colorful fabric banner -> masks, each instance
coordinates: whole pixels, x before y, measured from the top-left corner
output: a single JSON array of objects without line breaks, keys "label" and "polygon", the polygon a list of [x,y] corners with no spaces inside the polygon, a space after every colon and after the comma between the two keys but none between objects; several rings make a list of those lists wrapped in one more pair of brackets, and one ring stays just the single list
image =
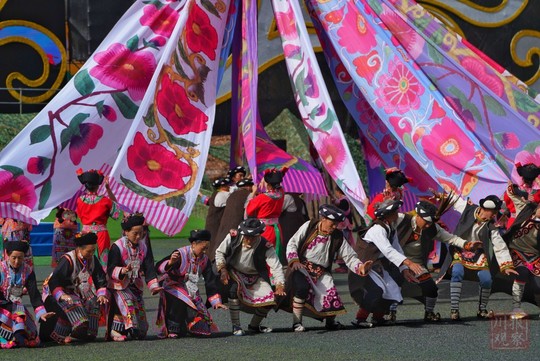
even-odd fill
[{"label": "colorful fabric banner", "polygon": [[[476,201],[490,193],[501,194],[506,186],[507,177],[497,163],[449,105],[441,94],[418,68],[400,45],[392,43],[392,36],[382,24],[372,7],[380,6],[379,2],[373,1],[342,2],[331,0],[320,3],[314,0],[311,4],[317,17],[335,48],[340,50],[338,54],[354,82],[390,131],[409,153],[436,181],[447,189],[453,189],[465,196],[469,196]],[[478,187],[479,180],[482,180],[482,186]]]},{"label": "colorful fabric banner", "polygon": [[520,184],[521,180],[515,169],[515,162],[524,164],[533,158],[536,162],[540,153],[540,105],[518,87],[519,81],[488,59],[454,33],[447,29],[422,7],[410,0],[383,0],[380,6],[372,7],[393,35],[394,41],[398,40],[407,53],[430,79],[464,123],[508,176],[512,175],[514,181]]},{"label": "colorful fabric banner", "polygon": [[204,1],[187,0],[181,1],[136,1],[117,24],[91,58],[65,87],[23,131],[0,154],[0,210],[3,216],[9,215],[27,222],[35,223],[49,214],[52,208],[74,196],[80,187],[75,171],[79,167],[85,169],[111,169],[112,185],[117,197],[127,208],[145,213],[149,222],[169,234],[177,233],[185,222],[196,199],[206,160],[214,115],[219,54],[229,6],[220,0],[214,4]]},{"label": "colorful fabric banner", "polygon": [[298,2],[294,0],[272,0],[277,24],[281,36],[287,67],[302,120],[314,145],[323,161],[325,168],[338,185],[344,192],[360,214],[364,215],[367,199],[357,171],[340,126],[310,42],[304,20]]}]

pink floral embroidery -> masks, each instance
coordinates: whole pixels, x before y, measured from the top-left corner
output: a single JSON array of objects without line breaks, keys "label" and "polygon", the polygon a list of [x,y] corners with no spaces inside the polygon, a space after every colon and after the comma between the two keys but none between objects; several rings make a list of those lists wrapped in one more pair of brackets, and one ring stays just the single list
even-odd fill
[{"label": "pink floral embroidery", "polygon": [[287,255],[287,259],[290,260],[295,259],[299,259],[298,253],[295,251],[291,252],[290,251]]},{"label": "pink floral embroidery", "polygon": [[44,174],[45,170],[46,170],[45,159],[44,157],[39,156],[37,157],[30,157],[27,163],[27,169],[29,173],[34,174]]},{"label": "pink floral embroidery", "polygon": [[375,93],[377,97],[376,104],[384,109],[387,114],[396,113],[403,114],[411,110],[415,110],[419,108],[421,101],[420,97],[424,92],[424,87],[420,84],[418,80],[414,75],[404,64],[399,62],[396,57],[395,60],[390,62],[388,68],[388,74],[383,74],[380,78],[380,85],[376,88]]},{"label": "pink floral embroidery", "polygon": [[96,148],[100,138],[103,136],[103,128],[96,124],[86,124],[84,123],[79,126],[79,130],[80,134],[72,137],[69,146],[69,152],[70,158],[74,165],[79,165],[85,155],[87,155],[90,150]]},{"label": "pink floral embroidery", "polygon": [[422,52],[425,44],[425,41],[421,35],[403,21],[401,17],[392,11],[390,11],[385,6],[385,11],[381,14],[381,18],[384,22],[384,23],[393,34],[392,40],[394,44],[403,46],[407,52],[413,59],[417,59]]},{"label": "pink floral embroidery", "polygon": [[188,47],[195,53],[199,53],[201,52],[208,56],[211,60],[215,60],[218,37],[217,32],[212,25],[208,16],[199,6],[196,5],[191,8],[186,24],[186,29],[191,30],[186,32],[186,38]]},{"label": "pink floral embroidery", "polygon": [[98,53],[93,57],[97,64],[90,70],[90,74],[104,84],[114,89],[121,90],[127,89],[130,96],[133,100],[137,101],[142,99],[156,68],[156,62],[154,57],[150,51],[141,51],[131,52],[124,44],[114,43],[106,50]]},{"label": "pink floral embroidery", "polygon": [[316,142],[322,145],[319,149],[319,155],[322,161],[326,163],[328,170],[332,170],[335,174],[339,174],[347,160],[346,157],[347,152],[343,146],[339,133],[339,128],[333,127],[329,134],[321,133],[319,138]]},{"label": "pink floral embroidery", "polygon": [[[354,5],[348,2],[347,9],[347,13],[343,19],[342,26],[338,29],[337,34],[339,38],[338,43],[347,50],[346,51],[352,54],[359,52],[364,55],[375,46],[378,44],[374,34],[376,33],[366,21],[362,14],[358,12]],[[352,35],[350,31],[354,32]]]},{"label": "pink floral embroidery", "polygon": [[288,12],[275,12],[276,23],[281,26],[279,29],[282,37],[286,40],[295,40],[297,33],[296,24],[293,11],[290,7]]},{"label": "pink floral embroidery", "polygon": [[476,157],[474,144],[466,134],[454,123],[452,119],[445,117],[441,122],[433,127],[429,135],[422,137],[421,143],[427,155],[432,161],[435,168],[439,169],[449,176],[453,174],[458,174],[467,168],[468,163]]},{"label": "pink floral embroidery", "polygon": [[325,236],[319,235],[308,245],[307,250],[310,250],[314,248],[320,244],[324,244],[328,242],[330,238],[329,236]]},{"label": "pink floral embroidery", "polygon": [[35,193],[34,185],[28,178],[23,175],[21,175],[14,177],[12,173],[5,171],[0,171],[0,202],[15,203],[24,205],[30,208],[33,208],[37,202],[37,197]]},{"label": "pink floral embroidery", "polygon": [[154,5],[148,5],[143,8],[144,15],[141,17],[140,22],[143,25],[149,26],[155,34],[161,35],[168,38],[171,34],[179,17],[178,12],[174,11],[170,6],[164,6],[159,9]]},{"label": "pink floral embroidery", "polygon": [[328,289],[326,294],[323,298],[322,304],[323,310],[334,309],[339,309],[343,307],[343,304],[339,296],[335,287],[333,287]]},{"label": "pink floral embroidery", "polygon": [[473,57],[466,57],[461,60],[461,65],[480,81],[484,84],[491,90],[500,97],[504,94],[504,86],[501,80],[495,75],[487,74],[485,66],[483,62]]}]

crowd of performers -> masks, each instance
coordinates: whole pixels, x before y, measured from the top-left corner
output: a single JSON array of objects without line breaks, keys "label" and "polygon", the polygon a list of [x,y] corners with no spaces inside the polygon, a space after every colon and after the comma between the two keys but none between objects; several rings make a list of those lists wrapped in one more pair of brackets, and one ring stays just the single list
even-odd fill
[{"label": "crowd of performers", "polygon": [[[421,199],[410,213],[401,212],[403,187],[409,180],[400,169],[386,169],[386,188],[366,205],[369,218],[365,227],[353,227],[352,208],[346,197],[338,189],[333,198],[333,204],[322,204],[313,218],[309,219],[306,205],[300,194],[285,194],[281,185],[287,169],[266,171],[260,184],[254,185],[243,167],[234,168],[224,177],[214,181],[214,194],[201,200],[209,207],[205,230],[191,230],[188,245],[172,251],[167,257],[155,262],[143,214],[125,214],[121,223],[123,236],[112,244],[106,227],[108,218],[118,218],[121,213],[106,178],[98,171],[79,171],[77,176],[87,191],[78,198],[76,210],[59,208],[56,214],[52,263],[54,269],[44,282],[42,292],[38,288],[33,267],[29,235],[32,226],[13,219],[2,219],[3,256],[0,265],[0,344],[2,348],[35,347],[46,341],[68,344],[75,340],[93,341],[100,326],[106,327],[105,340],[121,342],[131,339],[144,339],[150,329],[143,297],[145,285],[159,300],[156,323],[160,338],[176,338],[191,335],[207,336],[219,331],[208,308],[229,310],[233,336],[273,332],[263,322],[273,309],[292,313],[292,332],[305,332],[303,317],[310,317],[323,321],[329,331],[344,327],[335,317],[346,312],[334,282],[333,273],[348,272],[349,292],[359,308],[352,324],[360,329],[395,323],[405,287],[416,291],[425,308],[424,322],[439,322],[442,316],[435,309],[438,296],[438,281],[444,277],[450,279],[451,321],[460,321],[459,306],[463,279],[477,279],[479,285],[478,318],[491,318],[493,313],[488,306],[490,294],[498,289],[496,276],[507,282],[512,298],[512,318],[527,317],[520,306],[523,299],[540,305],[540,192],[536,189],[540,168],[534,164],[518,165],[517,169],[523,184],[509,184],[504,195],[488,195],[475,204],[452,193],[436,193],[429,199]],[[430,257],[436,241],[446,244],[448,251],[435,280],[430,268]],[[440,218],[451,209],[460,213],[457,225],[451,233]],[[246,328],[240,324],[240,311],[254,315]],[[34,315],[24,306],[23,294],[29,295]],[[206,299],[200,294],[199,283],[204,280]],[[108,196],[97,194],[103,182]]]}]

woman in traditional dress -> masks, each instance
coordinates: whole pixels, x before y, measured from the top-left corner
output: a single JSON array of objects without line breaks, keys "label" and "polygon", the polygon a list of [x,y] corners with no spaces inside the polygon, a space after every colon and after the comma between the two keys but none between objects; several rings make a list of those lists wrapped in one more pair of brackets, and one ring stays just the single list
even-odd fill
[{"label": "woman in traditional dress", "polygon": [[100,308],[108,303],[106,285],[106,276],[95,254],[98,236],[94,233],[78,233],[75,238],[76,249],[65,254],[61,258],[53,272],[44,282],[43,295],[46,311],[55,312],[57,317],[53,317],[48,321],[40,325],[40,336],[44,341],[50,339],[60,344],[66,344],[71,342],[73,338],[85,340],[93,340],[97,337],[99,319],[101,312]]},{"label": "woman in traditional dress", "polygon": [[281,183],[288,168],[285,168],[280,171],[275,169],[265,171],[263,185],[266,189],[265,193],[257,194],[257,187],[253,187],[253,191],[248,198],[248,203],[246,207],[246,215],[250,218],[257,218],[267,226],[261,236],[270,242],[275,248],[281,263],[286,265],[285,254],[285,246],[281,234],[281,228],[279,224],[279,218],[284,208],[285,196]]},{"label": "woman in traditional dress", "polygon": [[402,171],[396,167],[392,167],[385,170],[385,174],[386,184],[384,190],[373,198],[367,208],[366,213],[372,221],[376,219],[375,212],[378,204],[386,200],[403,200],[403,185],[409,182],[409,179]]},{"label": "woman in traditional dress", "polygon": [[[81,221],[83,233],[91,232],[96,233],[98,237],[97,244],[97,256],[104,269],[107,265],[107,257],[110,246],[110,237],[107,228],[107,222],[108,218],[117,219],[120,215],[119,210],[116,204],[116,199],[109,186],[108,178],[104,178],[103,173],[97,170],[90,170],[85,172],[81,169],[77,169],[78,180],[85,186],[86,192],[78,198],[77,202],[76,211]],[[97,192],[104,179],[108,196],[98,195]]]},{"label": "woman in traditional dress", "polygon": [[511,227],[503,237],[504,240],[509,243],[510,252],[515,269],[518,274],[513,282],[512,289],[513,306],[512,317],[517,319],[526,317],[526,313],[521,308],[521,304],[527,283],[532,290],[532,294],[535,302],[540,308],[540,193],[536,192],[531,202],[522,197],[517,185],[512,184],[507,188],[505,199],[508,197],[515,206],[515,210],[517,215]]},{"label": "woman in traditional dress", "polygon": [[61,257],[65,254],[75,249],[75,244],[74,239],[78,229],[77,214],[73,211],[62,207],[58,207],[53,227],[54,231],[52,254],[51,267],[56,267]]},{"label": "woman in traditional dress", "polygon": [[114,299],[111,305],[111,310],[108,318],[107,337],[115,341],[125,341],[129,333],[133,339],[145,339],[148,329],[148,324],[143,297],[143,274],[149,290],[154,294],[161,291],[157,280],[157,276],[154,264],[154,260],[143,239],[145,237],[144,224],[145,218],[139,214],[133,214],[124,218],[121,225],[125,235],[111,246],[107,268],[109,279],[108,287]]},{"label": "woman in traditional dress", "polygon": [[8,261],[0,261],[0,348],[25,347],[37,347],[40,343],[35,322],[27,309],[22,303],[23,288],[27,289],[33,307],[36,315],[36,319],[45,321],[47,319],[55,315],[53,312],[46,312],[42,302],[40,293],[37,287],[36,277],[34,272],[31,267],[24,262],[24,256],[29,247],[27,242],[17,241],[13,241],[6,244],[6,251],[8,255]]},{"label": "woman in traditional dress", "polygon": [[[269,312],[276,304],[275,296],[285,296],[283,271],[272,244],[261,236],[265,228],[265,224],[255,218],[248,218],[240,224],[237,232],[227,235],[216,251],[216,265],[222,284],[228,287],[229,306],[233,335],[238,336],[246,335],[240,324],[240,309],[253,315],[247,330],[254,333],[270,333],[273,329],[260,325]],[[274,278],[275,293],[270,285],[269,268]]]},{"label": "woman in traditional dress", "polygon": [[[533,197],[538,191],[538,184],[535,184],[536,179],[540,174],[540,167],[532,163],[528,163],[524,165],[519,163],[515,164],[517,173],[522,179],[522,185],[512,185],[513,193],[519,199],[523,198],[529,201],[533,201]],[[515,198],[511,196],[507,191],[504,195],[504,200],[506,207],[510,213],[510,215],[506,224],[506,229],[510,229],[514,221],[516,216],[519,212],[514,201]]]},{"label": "woman in traditional dress", "polygon": [[[6,242],[15,241],[22,241],[30,243],[30,233],[32,230],[32,225],[28,223],[16,219],[10,218],[4,218],[3,221],[1,231],[3,248],[6,249]],[[33,261],[32,250],[29,246],[25,255],[25,263],[32,267],[33,267]],[[7,254],[4,250],[3,255],[4,260],[9,259]]]},{"label": "woman in traditional dress", "polygon": [[163,290],[161,294],[156,324],[162,328],[159,337],[177,338],[185,336],[189,332],[190,334],[207,336],[219,331],[206,307],[200,294],[197,284],[202,275],[204,278],[208,300],[214,309],[227,309],[222,303],[217,287],[218,277],[213,273],[211,263],[206,255],[211,237],[207,230],[192,230],[189,239],[191,245],[179,248],[170,255],[157,263],[156,267],[158,272],[163,280]]}]

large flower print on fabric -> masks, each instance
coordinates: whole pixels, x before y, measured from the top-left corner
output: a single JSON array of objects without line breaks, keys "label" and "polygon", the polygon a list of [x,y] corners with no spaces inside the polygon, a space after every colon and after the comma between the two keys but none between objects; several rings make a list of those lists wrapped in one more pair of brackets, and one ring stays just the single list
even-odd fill
[{"label": "large flower print on fabric", "polygon": [[[365,20],[362,14],[350,10],[355,6],[350,3],[347,6],[348,10],[343,20],[343,25],[338,29],[337,34],[339,37],[339,44],[352,54],[359,52],[362,54],[368,53],[377,43],[374,33],[370,28],[369,24]],[[357,42],[351,41],[350,30],[356,31],[362,40]]]},{"label": "large flower print on fabric", "polygon": [[343,168],[347,160],[346,154],[347,154],[343,144],[340,140],[339,128],[333,127],[329,133],[321,133],[316,141],[318,143],[326,145],[318,149],[319,155],[322,160],[326,165],[327,169],[332,169],[335,173],[339,173]]},{"label": "large flower print on fabric", "polygon": [[387,114],[396,113],[403,114],[411,110],[415,110],[419,108],[421,101],[420,97],[424,92],[424,88],[407,67],[396,59],[391,61],[388,67],[388,74],[383,74],[380,78],[380,86],[376,88],[375,93],[377,97],[376,103],[378,107],[382,107]]},{"label": "large flower print on fabric", "polygon": [[199,6],[195,5],[192,9],[186,23],[186,28],[192,30],[186,32],[187,46],[195,53],[201,52],[208,56],[211,60],[215,60],[218,37],[216,30],[212,25],[208,16],[205,12],[201,10]]},{"label": "large flower print on fabric", "polygon": [[163,186],[172,189],[183,189],[185,185],[184,178],[192,175],[192,171],[189,165],[177,159],[175,154],[159,144],[148,144],[141,133],[137,133],[134,139],[134,143],[127,149],[127,160],[129,168],[133,171],[138,182],[143,185],[153,188]]},{"label": "large flower print on fabric", "polygon": [[169,38],[174,28],[179,16],[177,12],[167,5],[168,6],[163,6],[159,9],[154,5],[148,5],[143,8],[144,15],[141,17],[140,22],[143,25],[149,26],[153,32],[157,34]]},{"label": "large flower print on fabric", "polygon": [[156,67],[156,60],[151,52],[142,50],[136,51],[129,50],[124,44],[114,43],[107,50],[97,53],[93,58],[98,64],[90,70],[90,74],[104,84],[114,89],[122,91],[127,90],[130,96],[133,100],[138,101],[142,99],[144,95]]},{"label": "large flower print on fabric", "polygon": [[429,154],[435,168],[439,169],[449,176],[463,172],[466,168],[470,161],[476,157],[474,144],[464,132],[449,118],[445,117],[441,122],[433,127],[430,133],[420,140],[426,154]]},{"label": "large flower print on fabric", "polygon": [[208,116],[198,108],[191,104],[184,88],[171,80],[170,76],[163,76],[161,83],[161,88],[158,93],[156,102],[158,110],[165,118],[177,135],[184,135],[191,132],[200,133],[207,129]]},{"label": "large flower print on fabric", "polygon": [[34,188],[34,184],[29,179],[22,175],[14,176],[11,172],[5,171],[0,171],[0,202],[4,202],[21,204],[31,208],[35,206],[37,199]]}]

